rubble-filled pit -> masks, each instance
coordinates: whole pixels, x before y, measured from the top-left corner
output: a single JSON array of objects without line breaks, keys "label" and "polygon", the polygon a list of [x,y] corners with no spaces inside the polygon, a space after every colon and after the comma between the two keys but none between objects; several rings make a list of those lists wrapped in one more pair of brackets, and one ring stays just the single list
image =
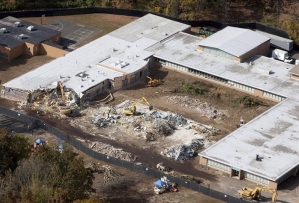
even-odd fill
[{"label": "rubble-filled pit", "polygon": [[[184,144],[188,149],[191,142],[197,143],[198,147],[192,148],[196,151],[207,147],[214,143],[211,137],[216,135],[218,130],[212,126],[205,125],[186,118],[178,114],[157,109],[149,110],[148,106],[142,103],[136,104],[136,115],[125,115],[122,111],[131,106],[134,101],[127,100],[117,105],[110,107],[104,104],[99,104],[91,105],[80,113],[84,116],[78,117],[70,118],[70,124],[83,130],[95,136],[107,136],[112,139],[143,148],[153,148],[156,152],[166,156],[171,157],[166,151],[172,148],[178,148],[179,145]],[[103,146],[103,143],[91,143],[88,147],[95,149],[94,145],[104,147],[97,148],[97,151],[111,156],[111,151],[116,151],[120,149],[106,150],[108,146]],[[215,109],[205,103],[206,108],[205,112],[209,111],[213,113],[216,111]],[[181,159],[188,159],[188,155],[181,157]],[[173,153],[177,153],[178,149],[173,151]]]}]

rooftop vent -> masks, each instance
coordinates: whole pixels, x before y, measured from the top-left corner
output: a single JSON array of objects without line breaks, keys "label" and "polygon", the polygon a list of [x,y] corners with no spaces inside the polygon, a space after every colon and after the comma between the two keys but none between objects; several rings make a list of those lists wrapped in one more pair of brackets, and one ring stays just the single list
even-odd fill
[{"label": "rooftop vent", "polygon": [[257,72],[265,75],[270,75],[272,71],[271,70],[261,69],[263,68],[259,68],[258,67]]},{"label": "rooftop vent", "polygon": [[32,31],[34,30],[34,26],[28,26],[27,30]]},{"label": "rooftop vent", "polygon": [[129,65],[129,63],[119,60],[116,61],[112,63],[111,62],[111,66],[118,68],[123,68],[128,65]]},{"label": "rooftop vent", "polygon": [[2,33],[7,33],[8,32],[6,28],[1,28],[0,31]]},{"label": "rooftop vent", "polygon": [[15,22],[14,25],[16,27],[21,27],[22,26],[21,22]]},{"label": "rooftop vent", "polygon": [[19,37],[19,39],[25,39],[26,38],[24,34],[20,34]]}]

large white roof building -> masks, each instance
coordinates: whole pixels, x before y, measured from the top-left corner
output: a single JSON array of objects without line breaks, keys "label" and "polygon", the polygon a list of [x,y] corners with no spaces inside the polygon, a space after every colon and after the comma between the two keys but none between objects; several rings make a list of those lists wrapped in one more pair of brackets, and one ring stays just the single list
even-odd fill
[{"label": "large white roof building", "polygon": [[37,89],[55,87],[57,81],[62,81],[66,87],[74,90],[78,95],[99,93],[100,88],[107,88],[106,81],[114,84],[116,88],[124,88],[146,75],[149,61],[153,59],[167,67],[196,76],[200,79],[215,82],[254,95],[270,99],[281,103],[254,119],[207,149],[200,153],[200,164],[208,165],[228,173],[232,176],[238,176],[240,180],[244,178],[274,188],[286,178],[297,173],[299,166],[299,149],[298,145],[299,135],[299,96],[296,92],[299,88],[299,77],[293,65],[284,63],[267,57],[270,38],[249,30],[229,27],[222,30],[203,40],[189,34],[181,32],[190,29],[190,26],[179,23],[149,14],[66,55],[25,74],[3,85],[2,94],[17,98],[26,98],[16,92],[25,91],[29,92]]}]

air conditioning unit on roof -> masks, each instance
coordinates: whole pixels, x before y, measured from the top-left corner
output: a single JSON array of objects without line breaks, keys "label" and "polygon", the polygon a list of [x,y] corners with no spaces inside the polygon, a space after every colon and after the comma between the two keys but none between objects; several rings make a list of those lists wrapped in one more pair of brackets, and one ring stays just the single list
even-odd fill
[{"label": "air conditioning unit on roof", "polygon": [[1,28],[0,31],[2,33],[7,33],[7,29],[5,28]]},{"label": "air conditioning unit on roof", "polygon": [[26,29],[30,31],[34,30],[34,26],[30,26]]},{"label": "air conditioning unit on roof", "polygon": [[25,35],[24,34],[20,34],[19,37],[21,39],[25,39]]},{"label": "air conditioning unit on roof", "polygon": [[17,27],[21,27],[21,23],[20,22],[16,22],[13,24]]}]

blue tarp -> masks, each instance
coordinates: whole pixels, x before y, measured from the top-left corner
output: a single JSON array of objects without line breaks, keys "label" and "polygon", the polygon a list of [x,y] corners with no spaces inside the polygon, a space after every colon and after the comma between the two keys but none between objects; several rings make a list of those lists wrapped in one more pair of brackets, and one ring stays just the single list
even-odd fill
[{"label": "blue tarp", "polygon": [[64,147],[61,143],[58,147],[58,149],[63,149]]},{"label": "blue tarp", "polygon": [[167,183],[161,180],[157,180],[159,181],[154,182],[155,185],[160,187],[165,185]]},{"label": "blue tarp", "polygon": [[41,139],[37,139],[35,142],[38,144],[41,144],[43,141]]}]

